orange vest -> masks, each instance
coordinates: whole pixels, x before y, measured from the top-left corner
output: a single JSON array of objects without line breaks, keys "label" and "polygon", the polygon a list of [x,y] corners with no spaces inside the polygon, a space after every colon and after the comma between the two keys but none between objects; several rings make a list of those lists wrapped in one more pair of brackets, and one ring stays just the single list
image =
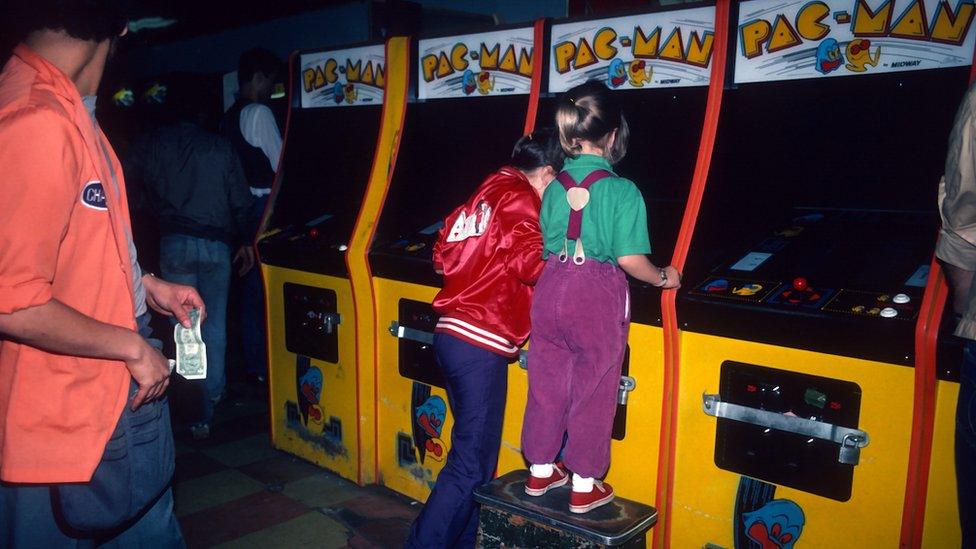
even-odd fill
[{"label": "orange vest", "polygon": [[[64,73],[25,46],[19,45],[0,76],[0,313],[7,314],[55,299],[99,321],[135,330],[131,267],[126,236],[130,221],[120,164],[109,147],[109,155],[121,188],[117,193],[99,139],[107,141],[94,126],[76,87]],[[34,483],[89,481],[127,400],[130,376],[123,362],[51,354],[16,342],[0,339],[0,481]]]}]

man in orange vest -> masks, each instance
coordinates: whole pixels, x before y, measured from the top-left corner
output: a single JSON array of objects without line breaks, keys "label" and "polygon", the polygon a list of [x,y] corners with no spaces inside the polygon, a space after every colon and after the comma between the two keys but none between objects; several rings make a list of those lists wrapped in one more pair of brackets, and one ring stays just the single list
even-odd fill
[{"label": "man in orange vest", "polygon": [[[170,284],[140,272],[133,245],[122,170],[113,151],[94,118],[94,98],[115,38],[126,32],[126,18],[116,2],[105,0],[14,0],[3,20],[19,23],[23,38],[0,75],[0,189],[0,363],[0,547],[75,547],[96,542],[111,546],[181,547],[185,545],[174,517],[168,479],[173,467],[172,436],[164,394],[171,372],[167,361],[138,331],[148,326],[145,304],[188,325],[187,311],[204,306],[194,288]],[[110,462],[111,441],[128,444],[139,421],[154,426],[143,441],[159,451],[130,464],[137,475],[107,477],[112,487],[135,498],[128,484],[133,476],[163,476],[143,507],[123,517],[127,522],[111,532],[79,533],[63,527],[68,501]],[[95,509],[73,508],[83,514]]]}]

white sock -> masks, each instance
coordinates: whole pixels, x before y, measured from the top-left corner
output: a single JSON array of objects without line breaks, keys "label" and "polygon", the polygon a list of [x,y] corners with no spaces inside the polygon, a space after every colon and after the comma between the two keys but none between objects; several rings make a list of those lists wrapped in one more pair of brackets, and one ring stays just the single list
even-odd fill
[{"label": "white sock", "polygon": [[576,492],[585,493],[592,492],[594,485],[594,477],[582,477],[574,473],[572,480],[572,491]]},{"label": "white sock", "polygon": [[549,478],[554,472],[554,463],[549,463],[545,464],[530,464],[530,472],[531,476],[539,478]]}]

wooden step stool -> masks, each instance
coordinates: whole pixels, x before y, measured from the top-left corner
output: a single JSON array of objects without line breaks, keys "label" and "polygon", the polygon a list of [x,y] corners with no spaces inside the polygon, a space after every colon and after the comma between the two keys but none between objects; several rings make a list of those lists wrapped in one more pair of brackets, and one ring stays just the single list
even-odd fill
[{"label": "wooden step stool", "polygon": [[612,502],[584,514],[573,514],[569,510],[570,483],[538,497],[528,496],[523,490],[528,471],[520,470],[511,472],[475,490],[475,500],[481,504],[478,535],[478,548],[560,548],[645,547],[647,531],[656,524],[658,514],[656,508],[617,496]]}]

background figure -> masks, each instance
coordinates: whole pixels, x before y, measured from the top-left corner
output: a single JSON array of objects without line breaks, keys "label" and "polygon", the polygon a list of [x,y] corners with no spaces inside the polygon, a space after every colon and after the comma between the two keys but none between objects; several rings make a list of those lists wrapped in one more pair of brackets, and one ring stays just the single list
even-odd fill
[{"label": "background figure", "polygon": [[960,392],[957,405],[955,446],[958,495],[963,547],[972,547],[976,542],[976,516],[976,412],[973,407],[976,396],[976,295],[973,290],[973,278],[976,271],[976,148],[976,85],[967,92],[958,111],[950,137],[944,176],[939,188],[939,206],[942,219],[942,229],[935,253],[941,261],[953,292],[953,305],[959,319],[954,334],[967,340],[960,375]]},{"label": "background figure", "polygon": [[147,209],[156,217],[160,232],[160,268],[164,278],[196,287],[207,305],[209,314],[208,321],[202,325],[202,337],[207,346],[208,378],[191,383],[203,389],[198,408],[191,417],[191,430],[195,438],[206,438],[209,434],[214,408],[221,398],[226,384],[225,366],[227,342],[226,315],[233,251],[237,250],[232,262],[241,262],[241,274],[251,271],[254,261],[248,217],[253,200],[235,151],[225,139],[204,129],[205,105],[196,95],[190,80],[172,83],[168,92],[166,119],[155,131],[144,135],[134,142],[126,161],[127,177],[141,182]]},{"label": "background figure", "polygon": [[[222,124],[222,133],[233,145],[239,156],[250,191],[254,198],[249,216],[248,234],[252,242],[257,233],[268,201],[280,158],[282,142],[279,130],[272,111],[266,104],[270,98],[276,77],[280,70],[280,62],[274,54],[264,49],[256,48],[242,53],[238,67],[239,97],[225,115]],[[249,377],[263,383],[267,374],[267,357],[264,318],[265,299],[259,271],[255,270],[243,276],[241,301],[242,333],[245,367]]]}]

